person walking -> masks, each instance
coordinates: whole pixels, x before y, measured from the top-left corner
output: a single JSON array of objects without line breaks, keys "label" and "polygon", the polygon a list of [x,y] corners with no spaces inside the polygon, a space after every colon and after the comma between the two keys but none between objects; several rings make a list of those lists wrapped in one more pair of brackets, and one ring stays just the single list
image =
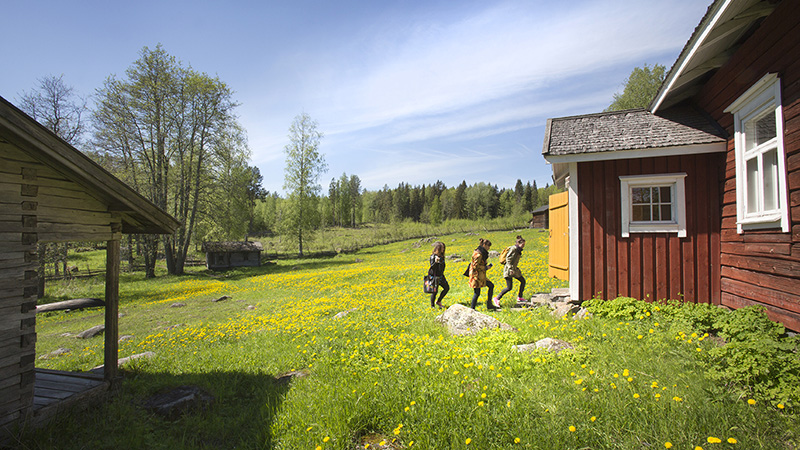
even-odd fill
[{"label": "person walking", "polygon": [[526,240],[519,235],[515,239],[515,244],[508,249],[503,270],[503,276],[506,282],[506,286],[493,301],[494,305],[500,307],[500,301],[504,295],[512,290],[513,286],[513,279],[515,278],[520,281],[517,302],[524,302],[523,298],[526,281],[521,271],[518,266]]},{"label": "person walking", "polygon": [[483,287],[488,287],[487,302],[487,309],[492,310],[500,309],[494,306],[491,301],[493,293],[494,285],[487,277],[486,270],[492,267],[491,263],[487,265],[488,251],[492,244],[488,239],[480,238],[478,246],[473,253],[468,272],[469,278],[469,285],[474,289],[474,294],[471,303],[471,308],[475,309],[477,305],[477,301]]},{"label": "person walking", "polygon": [[430,259],[430,267],[428,273],[431,276],[435,277],[438,283],[438,288],[439,294],[438,301],[435,301],[436,296],[436,292],[431,293],[430,298],[431,307],[435,308],[437,305],[439,309],[445,309],[441,302],[449,290],[449,284],[444,274],[446,264],[445,263],[445,251],[446,247],[443,242],[435,242],[433,245],[433,250]]}]

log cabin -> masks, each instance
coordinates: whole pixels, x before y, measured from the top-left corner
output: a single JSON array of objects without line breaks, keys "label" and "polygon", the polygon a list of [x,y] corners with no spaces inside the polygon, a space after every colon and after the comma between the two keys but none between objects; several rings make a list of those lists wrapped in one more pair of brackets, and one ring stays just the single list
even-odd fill
[{"label": "log cabin", "polygon": [[261,265],[261,254],[263,247],[261,243],[248,241],[242,242],[229,242],[207,242],[203,243],[202,250],[206,256],[206,268],[212,270],[216,270],[227,269],[237,267],[256,267]]},{"label": "log cabin", "polygon": [[800,77],[800,0],[717,0],[712,3],[665,78],[655,98],[647,108],[548,119],[542,154],[552,164],[555,183],[567,189],[565,243],[550,253],[563,252],[572,299],[631,297],[649,300],[677,299],[689,302],[705,302],[733,308],[762,304],[771,318],[794,330],[800,330]]},{"label": "log cabin", "polygon": [[32,420],[34,408],[36,321],[35,317],[38,285],[38,267],[37,244],[47,242],[90,241],[106,243],[104,367],[103,377],[109,384],[117,378],[119,276],[121,235],[129,233],[154,234],[171,234],[178,226],[178,222],[83,154],[28,116],[0,96],[0,330],[0,430],[7,431]]}]

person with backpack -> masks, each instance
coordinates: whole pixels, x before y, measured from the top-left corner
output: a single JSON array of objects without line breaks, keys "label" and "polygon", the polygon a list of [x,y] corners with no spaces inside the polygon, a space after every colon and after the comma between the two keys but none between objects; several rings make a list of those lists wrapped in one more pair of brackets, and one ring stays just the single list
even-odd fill
[{"label": "person with backpack", "polygon": [[488,239],[481,238],[478,246],[473,253],[468,271],[469,281],[469,285],[474,289],[474,294],[471,303],[471,308],[475,309],[477,305],[477,301],[480,295],[481,289],[488,286],[487,303],[487,309],[492,310],[500,309],[494,306],[491,301],[494,287],[493,283],[488,279],[486,273],[487,269],[492,267],[491,263],[487,265],[488,251],[492,244]]},{"label": "person with backpack", "polygon": [[433,250],[430,259],[430,267],[428,273],[430,276],[434,277],[438,284],[439,292],[439,296],[438,301],[435,302],[436,292],[431,293],[430,298],[431,307],[434,308],[437,306],[441,309],[443,309],[442,300],[449,290],[449,285],[444,274],[445,266],[445,251],[446,247],[443,242],[435,242],[433,245]]},{"label": "person with backpack", "polygon": [[526,281],[521,271],[518,266],[521,255],[525,245],[526,240],[519,235],[516,238],[515,244],[503,250],[500,255],[499,262],[504,265],[503,272],[503,276],[506,282],[506,287],[500,292],[498,296],[492,299],[494,305],[499,308],[502,297],[513,288],[513,279],[515,278],[520,282],[517,301],[520,302],[524,301],[523,297]]}]

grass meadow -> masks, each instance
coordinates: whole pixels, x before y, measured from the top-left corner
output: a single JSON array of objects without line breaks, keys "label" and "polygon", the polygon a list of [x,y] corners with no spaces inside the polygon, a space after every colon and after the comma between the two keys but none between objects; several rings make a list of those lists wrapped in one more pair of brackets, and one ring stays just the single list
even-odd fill
[{"label": "grass meadow", "polygon": [[[122,274],[120,324],[120,357],[151,351],[155,357],[137,360],[124,367],[124,382],[108,402],[65,413],[42,429],[25,431],[18,442],[19,448],[282,449],[338,450],[367,449],[797,449],[799,429],[795,405],[788,401],[777,404],[760,398],[728,394],[705,375],[706,355],[717,343],[692,329],[681,329],[654,314],[623,321],[597,316],[580,320],[552,316],[546,309],[510,310],[514,292],[506,296],[503,311],[491,314],[517,328],[517,332],[482,332],[474,336],[452,336],[434,320],[440,311],[432,310],[421,286],[431,247],[408,240],[324,258],[285,259],[257,268],[214,273],[199,269],[184,276],[145,280],[140,273]],[[81,340],[68,336],[103,323],[103,309],[48,313],[37,317],[37,356],[68,347],[69,354],[37,361],[37,367],[81,371],[103,364],[103,337]],[[169,421],[147,412],[142,405],[150,395],[184,384],[197,384],[216,397],[210,408]],[[528,241],[520,265],[528,281],[526,296],[565,285],[547,277],[547,233],[525,230],[521,233]],[[103,296],[102,280],[75,280],[49,286],[51,297]],[[468,305],[472,292],[461,274],[467,263],[448,263],[446,274],[452,288],[444,303]],[[574,352],[519,354],[511,346],[534,342],[545,337],[567,340],[577,348]],[[460,233],[438,237],[447,244],[447,253],[469,258],[479,237]],[[497,251],[510,244],[518,231],[486,232]],[[503,281],[497,261],[488,274],[499,288]],[[293,370],[306,374],[287,384],[277,380]],[[212,303],[224,294],[232,298]]]}]

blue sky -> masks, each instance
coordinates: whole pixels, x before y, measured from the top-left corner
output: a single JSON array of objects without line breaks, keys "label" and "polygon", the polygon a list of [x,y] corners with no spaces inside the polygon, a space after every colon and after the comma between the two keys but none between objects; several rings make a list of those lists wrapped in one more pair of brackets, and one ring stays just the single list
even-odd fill
[{"label": "blue sky", "polygon": [[357,1],[137,1],[133,2],[29,0],[4,3],[0,53],[5,64],[0,73],[0,95],[14,103],[44,75],[60,75],[82,95],[92,95],[111,73],[121,77],[143,49],[161,43],[166,51],[194,69],[218,76],[235,91],[240,122],[247,131],[253,163],[261,169],[266,190],[283,192],[284,149],[291,120],[303,111],[315,119],[324,135],[320,146],[330,170],[319,179],[325,191],[332,177],[355,174],[361,178],[363,187],[374,190],[404,182],[414,185],[442,181],[448,186],[486,182],[512,188],[518,178],[545,186],[552,172],[540,155],[546,118],[597,112],[607,107],[634,67],[658,63],[671,67],[711,0],[672,0],[554,1],[550,0],[416,1],[365,0]]}]

